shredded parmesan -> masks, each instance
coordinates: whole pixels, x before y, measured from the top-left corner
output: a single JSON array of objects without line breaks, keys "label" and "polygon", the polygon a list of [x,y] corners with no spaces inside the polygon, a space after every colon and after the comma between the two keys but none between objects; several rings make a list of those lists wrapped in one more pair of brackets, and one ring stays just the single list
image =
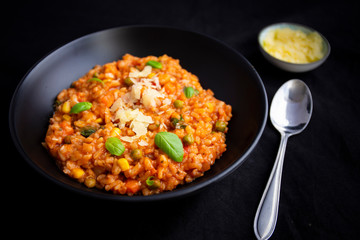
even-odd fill
[{"label": "shredded parmesan", "polygon": [[141,96],[141,91],[143,87],[142,84],[138,83],[136,83],[132,86],[131,91],[131,98],[136,99],[134,100],[139,100]]},{"label": "shredded parmesan", "polygon": [[163,105],[167,105],[171,104],[171,100],[167,98],[166,98],[162,101]]},{"label": "shredded parmesan", "polygon": [[[149,66],[145,66],[145,68],[141,71],[134,69],[129,74],[130,79],[134,84],[130,87],[129,92],[125,93],[114,102],[109,111],[114,112],[113,121],[120,121],[117,125],[121,128],[125,127],[126,124],[130,123],[130,127],[136,135],[134,136],[125,136],[121,137],[122,140],[128,142],[132,142],[141,136],[146,135],[148,125],[154,122],[152,118],[143,114],[139,109],[141,106],[148,108],[156,107],[158,105],[169,105],[172,101],[169,99],[162,99],[166,96],[163,93],[157,76],[151,73],[153,67]],[[141,144],[147,144],[147,142],[142,140]],[[150,74],[152,78],[148,78]]]},{"label": "shredded parmesan", "polygon": [[138,144],[141,146],[147,146],[148,144],[146,141],[142,140],[140,140]]},{"label": "shredded parmesan", "polygon": [[121,139],[128,142],[131,142],[141,136],[145,135],[147,132],[147,128],[149,124],[154,123],[154,122],[150,116],[147,116],[142,113],[138,108],[134,110],[133,110],[129,108],[125,109],[119,108],[115,113],[114,119],[120,121],[118,124],[119,128],[124,128],[125,124],[130,123],[130,128],[134,131],[135,135],[136,136],[130,137],[123,136]]},{"label": "shredded parmesan", "polygon": [[115,77],[113,73],[105,73],[105,77],[109,78],[114,79]]},{"label": "shredded parmesan", "polygon": [[114,112],[118,110],[118,109],[122,109],[124,107],[124,103],[122,99],[120,98],[118,98],[113,104],[110,109],[111,112]]},{"label": "shredded parmesan", "polygon": [[167,129],[167,126],[163,123],[161,123],[160,126],[161,130],[163,127],[163,129]]},{"label": "shredded parmesan", "polygon": [[149,88],[148,88],[144,90],[142,97],[142,101],[143,105],[147,108],[154,107],[156,106],[156,98],[161,98],[165,96],[156,90]]},{"label": "shredded parmesan", "polygon": [[135,70],[132,72],[130,72],[129,77],[132,78],[146,77],[151,73],[152,67],[150,66],[145,66],[143,70],[141,72],[137,69],[133,69]]},{"label": "shredded parmesan", "polygon": [[119,138],[122,140],[128,142],[132,142],[136,139],[134,135],[133,137],[126,136],[122,137]]}]

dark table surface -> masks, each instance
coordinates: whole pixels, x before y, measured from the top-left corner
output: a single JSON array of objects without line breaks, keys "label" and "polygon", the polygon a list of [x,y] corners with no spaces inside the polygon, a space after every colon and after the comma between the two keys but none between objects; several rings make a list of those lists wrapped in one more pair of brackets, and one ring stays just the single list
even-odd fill
[{"label": "dark table surface", "polygon": [[[2,10],[3,41],[1,59],[2,84],[7,105],[3,119],[7,119],[10,100],[17,85],[29,69],[47,53],[68,42],[87,34],[109,28],[128,25],[149,24],[181,28],[206,34],[226,43],[244,55],[256,69],[263,80],[270,102],[276,90],[286,81],[293,78],[303,79],[311,90],[314,102],[314,108],[311,122],[303,133],[290,138],[287,146],[284,165],[278,221],[272,239],[358,239],[360,235],[360,135],[359,127],[360,117],[359,96],[360,38],[358,25],[355,24],[358,12],[354,4],[343,1],[262,1],[104,1],[41,1],[13,2]],[[253,221],[258,204],[275,160],[281,136],[268,122],[260,142],[244,164],[231,175],[196,194],[179,200],[146,204],[132,204],[88,198],[69,191],[50,182],[34,170],[21,158],[11,140],[9,130],[2,146],[12,155],[3,154],[2,177],[2,198],[6,200],[3,204],[2,217],[6,223],[1,225],[3,230],[18,229],[12,231],[13,237],[23,233],[27,236],[53,237],[62,236],[73,239],[90,233],[94,237],[99,235],[104,237],[115,236],[119,239],[216,239],[256,239],[253,230]],[[331,55],[320,68],[306,73],[288,73],[273,67],[262,57],[257,45],[257,34],[264,26],[277,22],[294,22],[310,26],[325,35],[332,47]]]}]

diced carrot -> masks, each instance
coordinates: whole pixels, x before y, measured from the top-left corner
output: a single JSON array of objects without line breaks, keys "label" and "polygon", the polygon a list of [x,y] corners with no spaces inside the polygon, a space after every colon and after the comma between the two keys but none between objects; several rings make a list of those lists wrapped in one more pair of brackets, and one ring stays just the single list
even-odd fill
[{"label": "diced carrot", "polygon": [[174,93],[176,91],[176,87],[173,83],[169,82],[167,83],[166,83],[164,87],[167,93],[170,94]]},{"label": "diced carrot", "polygon": [[126,181],[125,185],[127,188],[128,192],[135,193],[140,190],[140,185],[139,181],[135,180],[132,180],[130,179]]},{"label": "diced carrot", "polygon": [[101,102],[105,104],[108,108],[109,107],[113,104],[114,100],[114,97],[112,92],[109,92],[109,93],[101,97]]},{"label": "diced carrot", "polygon": [[64,135],[68,135],[73,134],[74,131],[71,125],[71,122],[66,120],[64,120],[58,125],[64,130],[62,131]]}]

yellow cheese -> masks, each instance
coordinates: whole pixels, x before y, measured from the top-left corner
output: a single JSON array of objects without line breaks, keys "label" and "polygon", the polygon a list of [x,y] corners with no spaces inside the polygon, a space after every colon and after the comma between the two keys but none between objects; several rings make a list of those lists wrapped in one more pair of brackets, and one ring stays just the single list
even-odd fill
[{"label": "yellow cheese", "polygon": [[323,45],[321,36],[316,32],[312,32],[307,34],[302,31],[298,30],[293,30],[289,28],[280,28],[278,29],[270,30],[265,37],[262,44],[266,52],[278,59],[288,62],[295,63],[310,63],[321,59],[324,55],[322,48]]}]

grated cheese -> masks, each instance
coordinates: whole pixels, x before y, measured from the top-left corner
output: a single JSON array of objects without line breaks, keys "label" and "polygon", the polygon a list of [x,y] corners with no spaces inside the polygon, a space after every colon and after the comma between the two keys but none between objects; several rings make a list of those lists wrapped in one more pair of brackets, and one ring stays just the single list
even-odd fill
[{"label": "grated cheese", "polygon": [[[129,73],[129,77],[134,84],[130,87],[129,91],[118,98],[110,108],[110,111],[114,113],[113,118],[114,121],[120,121],[117,125],[121,128],[125,127],[126,124],[130,123],[129,126],[135,134],[135,136],[124,136],[119,139],[128,142],[132,142],[141,136],[146,135],[148,125],[154,122],[152,118],[143,114],[139,109],[142,106],[146,108],[151,108],[161,104],[168,105],[171,103],[171,99],[165,99],[161,100],[158,98],[164,98],[165,96],[162,92],[158,77],[152,73],[151,75],[152,67],[150,66],[146,66],[142,71],[135,69]],[[141,144],[147,144],[147,141],[140,140]],[[148,78],[150,73],[151,78]]]},{"label": "grated cheese", "polygon": [[105,77],[113,79],[115,78],[114,74],[109,72],[110,73],[105,73]]},{"label": "grated cheese", "polygon": [[[147,131],[148,125],[154,122],[150,116],[145,115],[137,108],[133,110],[129,108],[124,109],[122,108],[118,108],[115,113],[114,119],[120,121],[120,123],[118,123],[119,128],[124,128],[125,124],[130,123],[130,128],[134,131],[135,135],[136,136],[129,137],[125,136],[120,138],[123,140],[128,142],[132,142],[133,141],[141,136],[146,135]],[[122,102],[122,100],[117,100],[118,102]]]},{"label": "grated cheese", "polygon": [[276,29],[269,31],[264,40],[262,44],[265,50],[274,57],[284,61],[295,63],[308,63],[316,61],[322,58],[324,54],[322,50],[322,46],[323,42],[321,36],[316,32],[312,32],[307,34],[299,30],[293,30],[289,28],[283,28],[281,29]]},{"label": "grated cheese", "polygon": [[142,101],[143,105],[147,108],[154,107],[156,107],[157,103],[155,99],[164,97],[164,95],[157,91],[157,90],[149,88],[146,88],[143,93],[142,97]]},{"label": "grated cheese", "polygon": [[142,140],[140,140],[138,144],[141,146],[147,146],[148,144],[146,141]]},{"label": "grated cheese", "polygon": [[163,105],[170,105],[171,104],[171,100],[167,98],[166,98],[162,101]]},{"label": "grated cheese", "polygon": [[152,67],[150,66],[145,66],[143,70],[141,71],[137,70],[139,69],[134,69],[133,71],[129,73],[129,77],[132,78],[146,77],[151,73]]},{"label": "grated cheese", "polygon": [[139,100],[141,96],[141,91],[143,87],[143,85],[137,82],[135,83],[134,84],[131,89],[131,98],[133,98],[135,100]]}]

